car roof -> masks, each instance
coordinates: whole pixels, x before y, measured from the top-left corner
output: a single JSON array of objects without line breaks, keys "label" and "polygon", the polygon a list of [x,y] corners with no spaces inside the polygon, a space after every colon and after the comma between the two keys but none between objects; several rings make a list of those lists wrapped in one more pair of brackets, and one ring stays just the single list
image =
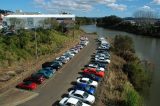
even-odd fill
[{"label": "car roof", "polygon": [[77,104],[78,100],[79,99],[73,98],[72,97],[68,99],[67,102],[73,104]]},{"label": "car roof", "polygon": [[86,78],[82,77],[81,80],[89,81],[89,78]]},{"label": "car roof", "polygon": [[85,92],[81,90],[77,90],[73,93],[76,94],[83,95],[84,93]]}]

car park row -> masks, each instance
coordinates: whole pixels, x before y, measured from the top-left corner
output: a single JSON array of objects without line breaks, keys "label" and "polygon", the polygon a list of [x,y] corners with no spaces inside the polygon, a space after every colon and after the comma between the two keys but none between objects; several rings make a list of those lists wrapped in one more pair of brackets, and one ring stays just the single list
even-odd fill
[{"label": "car park row", "polygon": [[62,106],[89,106],[93,104],[94,104],[95,100],[95,96],[96,88],[98,87],[98,83],[100,83],[101,82],[103,77],[105,77],[105,74],[108,69],[108,64],[109,66],[111,56],[110,55],[109,53],[110,45],[106,40],[106,39],[102,37],[98,39],[99,45],[97,49],[96,53],[94,53],[91,57],[89,64],[85,65],[82,71],[81,76],[77,78],[75,85],[71,88],[69,88],[69,93],[67,93],[67,96],[66,96],[60,100],[59,105]]},{"label": "car park row", "polygon": [[56,72],[57,71],[62,67],[63,67],[63,65],[70,61],[77,53],[89,43],[89,41],[87,37],[81,37],[80,40],[79,44],[76,45],[72,48],[71,48],[60,56],[61,57],[58,57],[54,60],[50,62],[46,62],[42,64],[42,69],[39,70],[35,73],[34,73],[30,76],[23,80],[23,82],[19,83],[16,87],[21,89],[32,90],[36,89],[38,85],[42,83],[47,79],[51,78]]}]

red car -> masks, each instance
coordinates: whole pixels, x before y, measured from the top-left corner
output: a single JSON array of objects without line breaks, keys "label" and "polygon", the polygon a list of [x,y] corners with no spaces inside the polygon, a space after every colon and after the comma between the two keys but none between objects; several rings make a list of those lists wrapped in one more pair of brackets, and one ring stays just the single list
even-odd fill
[{"label": "red car", "polygon": [[16,87],[18,88],[30,90],[33,90],[37,88],[37,84],[33,82],[29,81],[25,82],[23,82],[17,85]]},{"label": "red car", "polygon": [[40,74],[36,74],[34,75],[33,73],[33,75],[25,79],[24,78],[24,82],[25,82],[29,81],[34,82],[38,84],[41,84],[45,79],[46,78],[42,75]]},{"label": "red car", "polygon": [[95,69],[97,68],[86,68],[82,71],[85,73],[90,74],[94,74],[100,77],[104,77],[105,74],[104,71],[99,71]]}]

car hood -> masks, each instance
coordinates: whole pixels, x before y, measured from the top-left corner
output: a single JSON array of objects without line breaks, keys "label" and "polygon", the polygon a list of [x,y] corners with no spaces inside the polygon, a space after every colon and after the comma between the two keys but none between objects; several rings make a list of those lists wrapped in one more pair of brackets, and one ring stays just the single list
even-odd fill
[{"label": "car hood", "polygon": [[59,103],[60,104],[64,104],[65,101],[69,99],[66,97],[62,99]]},{"label": "car hood", "polygon": [[91,103],[94,103],[95,101],[95,97],[92,95],[90,95],[85,99]]},{"label": "car hood", "polygon": [[82,103],[82,106],[92,106],[85,103]]},{"label": "car hood", "polygon": [[97,87],[98,85],[99,84],[95,81],[94,80],[91,84]]}]

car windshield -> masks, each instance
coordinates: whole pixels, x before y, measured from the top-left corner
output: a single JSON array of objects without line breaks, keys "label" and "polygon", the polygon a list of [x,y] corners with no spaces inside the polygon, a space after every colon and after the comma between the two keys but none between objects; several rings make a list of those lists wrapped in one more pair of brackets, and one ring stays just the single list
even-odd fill
[{"label": "car windshield", "polygon": [[77,106],[82,106],[82,102],[80,101],[78,101],[76,105]]},{"label": "car windshield", "polygon": [[93,81],[89,79],[88,83],[92,83]]},{"label": "car windshield", "polygon": [[84,98],[87,98],[89,96],[88,93],[84,92],[83,95]]},{"label": "car windshield", "polygon": [[26,85],[29,85],[33,82],[28,81],[28,82],[23,83]]},{"label": "car windshield", "polygon": [[88,86],[85,88],[88,92],[90,90],[90,86]]}]

